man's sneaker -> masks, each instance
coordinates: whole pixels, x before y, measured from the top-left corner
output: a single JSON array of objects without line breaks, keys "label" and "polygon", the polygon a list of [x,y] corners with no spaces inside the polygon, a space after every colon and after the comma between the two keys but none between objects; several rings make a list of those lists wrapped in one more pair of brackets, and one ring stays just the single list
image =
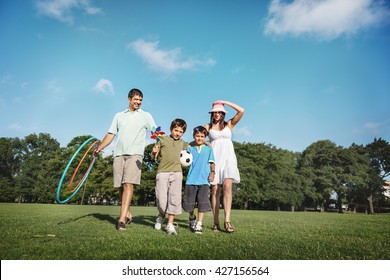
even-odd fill
[{"label": "man's sneaker", "polygon": [[194,231],[194,230],[196,223],[196,216],[194,215],[192,219],[190,216],[189,221],[189,226],[190,230]]},{"label": "man's sneaker", "polygon": [[154,228],[157,230],[161,230],[163,222],[164,222],[164,218],[163,218],[159,216],[158,216],[156,220],[156,222]]},{"label": "man's sneaker", "polygon": [[168,224],[166,227],[166,231],[168,235],[177,235],[177,233],[173,224]]},{"label": "man's sneaker", "polygon": [[194,232],[197,234],[202,234],[202,224],[198,222],[194,228]]}]

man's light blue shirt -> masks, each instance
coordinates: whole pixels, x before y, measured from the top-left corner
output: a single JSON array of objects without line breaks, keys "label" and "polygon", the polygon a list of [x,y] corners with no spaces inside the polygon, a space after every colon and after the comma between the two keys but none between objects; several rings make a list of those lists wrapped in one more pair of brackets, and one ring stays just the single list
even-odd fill
[{"label": "man's light blue shirt", "polygon": [[116,145],[114,151],[114,156],[127,155],[139,155],[143,156],[146,143],[146,132],[152,130],[152,128],[156,126],[155,122],[151,114],[141,109],[135,111],[131,111],[127,108],[125,111],[117,113],[114,117],[108,132],[116,135]]}]

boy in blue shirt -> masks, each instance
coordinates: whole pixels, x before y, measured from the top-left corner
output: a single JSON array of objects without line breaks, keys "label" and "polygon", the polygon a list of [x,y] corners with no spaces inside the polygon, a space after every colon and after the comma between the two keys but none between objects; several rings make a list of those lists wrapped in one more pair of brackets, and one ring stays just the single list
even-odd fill
[{"label": "boy in blue shirt", "polygon": [[[189,212],[190,226],[191,230],[198,234],[202,234],[202,224],[205,211],[206,212],[211,211],[211,206],[209,198],[210,190],[210,184],[214,179],[215,170],[214,155],[212,148],[206,145],[205,142],[208,132],[203,126],[198,126],[194,128],[193,134],[194,140],[194,145],[188,149],[191,153],[193,157],[193,160],[188,173],[186,181],[186,185],[184,191],[184,200],[183,205],[184,211]],[[197,202],[198,209],[198,221],[194,213],[194,209]]]}]

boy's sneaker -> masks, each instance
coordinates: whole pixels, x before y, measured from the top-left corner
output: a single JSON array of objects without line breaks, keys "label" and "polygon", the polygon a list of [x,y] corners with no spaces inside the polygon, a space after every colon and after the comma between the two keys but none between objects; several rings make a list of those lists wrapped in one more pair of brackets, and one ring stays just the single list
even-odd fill
[{"label": "boy's sneaker", "polygon": [[173,224],[168,224],[166,227],[166,231],[168,235],[177,235],[177,233],[175,229]]},{"label": "boy's sneaker", "polygon": [[156,222],[154,228],[157,230],[161,230],[163,222],[164,222],[164,218],[163,218],[159,216],[158,216],[156,220]]},{"label": "boy's sneaker", "polygon": [[202,234],[202,224],[198,222],[194,228],[194,233],[198,234]]},{"label": "boy's sneaker", "polygon": [[190,230],[194,231],[194,230],[196,223],[196,216],[194,215],[192,219],[190,216],[189,221],[189,226]]}]

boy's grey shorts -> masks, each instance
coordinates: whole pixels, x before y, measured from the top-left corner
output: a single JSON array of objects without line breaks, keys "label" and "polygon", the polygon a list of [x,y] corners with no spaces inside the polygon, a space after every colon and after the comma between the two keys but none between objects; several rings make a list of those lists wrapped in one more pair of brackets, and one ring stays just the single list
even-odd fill
[{"label": "boy's grey shorts", "polygon": [[159,212],[169,214],[178,215],[182,213],[182,182],[183,176],[182,172],[159,172],[156,176],[156,189],[155,187],[156,195],[156,201],[157,207]]},{"label": "boy's grey shorts", "polygon": [[196,203],[197,203],[198,208],[198,212],[207,212],[211,211],[210,196],[210,186],[206,185],[186,185],[184,191],[184,195],[183,208],[185,212],[190,212],[194,210]]}]

